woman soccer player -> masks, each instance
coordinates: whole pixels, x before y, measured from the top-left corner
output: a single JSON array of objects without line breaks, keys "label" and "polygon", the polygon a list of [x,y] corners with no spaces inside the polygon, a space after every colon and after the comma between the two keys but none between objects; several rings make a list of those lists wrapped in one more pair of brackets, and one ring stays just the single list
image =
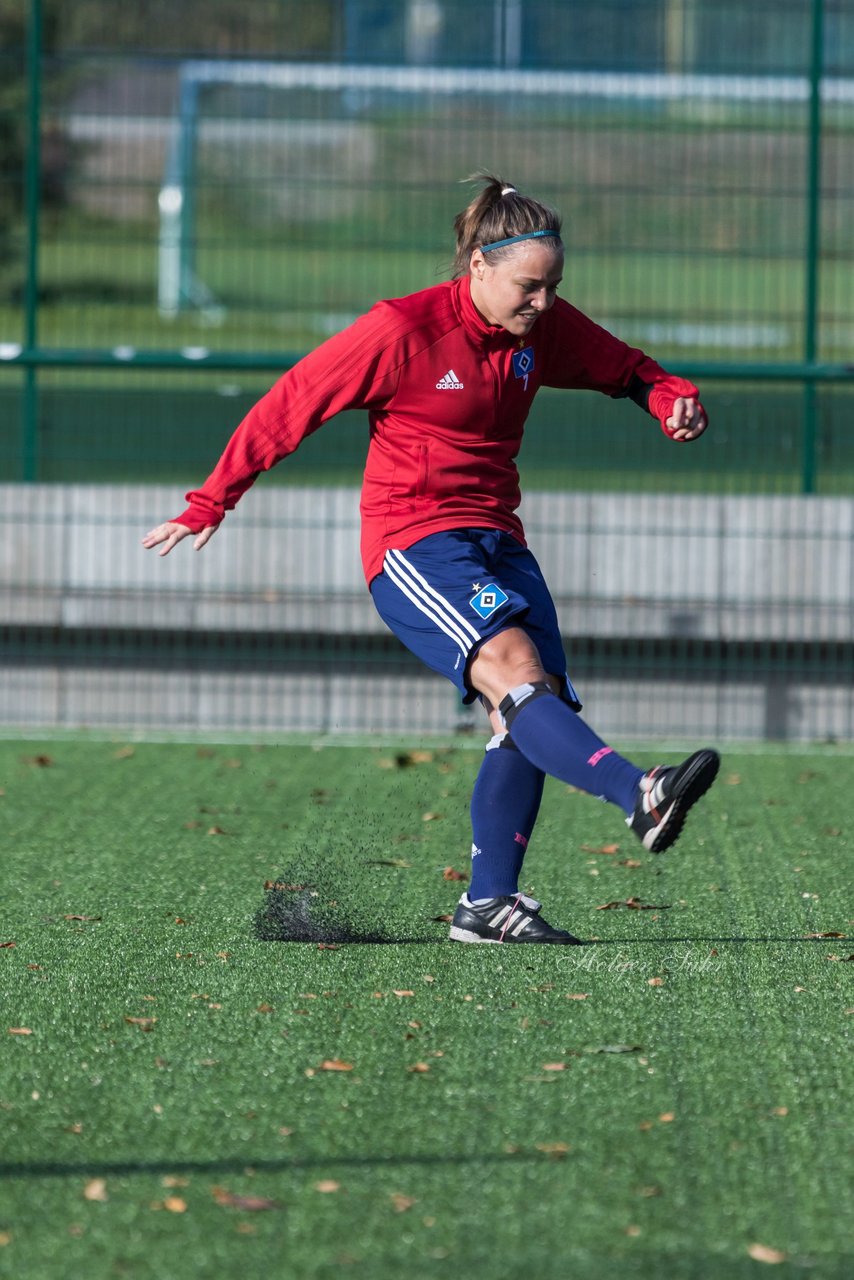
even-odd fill
[{"label": "woman soccer player", "polygon": [[455,220],[456,253],[454,278],[402,299],[381,301],[345,331],[325,342],[286,372],[241,422],[205,485],[188,495],[188,509],[149,532],[142,543],[164,555],[191,533],[200,550],[257,476],[294,451],[305,437],[344,409],[369,412],[370,439],[361,500],[363,566],[376,609],[393,633],[426,664],[455,683],[466,703],[481,699],[493,731],[475,783],[471,805],[473,836],[471,881],[454,914],[449,936],[460,942],[576,943],[578,939],[545,923],[538,902],[518,892],[518,880],[548,774],[618,805],[647,850],[660,853],[677,839],[688,811],[713,783],[720,761],[715,751],[700,750],[676,767],[642,770],[607,746],[579,716],[581,704],[568,676],[555,607],[516,513],[520,502],[516,457],[533,398],[540,386],[595,389],[613,397],[629,397],[659,421],[669,439],[685,442],[699,438],[708,423],[694,384],[670,375],[641,351],[627,346],[556,295],[565,263],[559,214],[496,176],[483,175],[482,188]]}]

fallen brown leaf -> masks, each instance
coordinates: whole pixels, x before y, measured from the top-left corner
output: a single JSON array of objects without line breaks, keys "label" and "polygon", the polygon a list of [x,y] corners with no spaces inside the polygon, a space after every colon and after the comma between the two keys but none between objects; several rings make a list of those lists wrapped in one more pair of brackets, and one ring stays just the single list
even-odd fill
[{"label": "fallen brown leaf", "polygon": [[410,997],[414,996],[414,991],[405,989],[393,989],[393,994],[399,997]]},{"label": "fallen brown leaf", "polygon": [[15,941],[9,941],[0,943],[0,949],[7,948],[13,948],[17,945]]},{"label": "fallen brown leaf", "polygon": [[586,1000],[589,996],[590,993],[568,993],[564,998],[571,1000]]},{"label": "fallen brown leaf", "polygon": [[396,1213],[401,1213],[410,1209],[417,1201],[415,1197],[405,1195],[401,1193],[391,1193],[390,1198],[394,1209]]},{"label": "fallen brown leaf", "polygon": [[443,872],[443,879],[446,881],[456,881],[463,882],[469,880],[469,875],[466,873],[458,871],[448,865]]},{"label": "fallen brown leaf", "polygon": [[830,931],[826,932],[813,932],[802,935],[808,939],[819,939],[824,938],[843,939],[847,937],[847,934],[837,931]]},{"label": "fallen brown leaf", "polygon": [[582,851],[593,854],[600,855],[612,855],[618,853],[620,846],[616,843],[611,843],[596,847],[583,844],[580,847]]},{"label": "fallen brown leaf", "polygon": [[535,1144],[536,1149],[541,1152],[550,1156],[555,1159],[560,1159],[571,1150],[569,1144],[562,1142],[554,1142],[552,1143],[539,1143]]},{"label": "fallen brown leaf", "polygon": [[94,1178],[89,1180],[85,1186],[83,1192],[83,1196],[87,1201],[98,1202],[106,1202],[109,1198],[106,1187],[106,1181],[102,1178]]},{"label": "fallen brown leaf", "polygon": [[100,922],[103,918],[100,916],[93,916],[78,914],[65,914],[62,918],[68,921],[93,922]]},{"label": "fallen brown leaf", "polygon": [[157,1016],[143,1017],[137,1017],[125,1015],[123,1020],[129,1024],[138,1026],[143,1031],[150,1032],[157,1021]]},{"label": "fallen brown leaf", "polygon": [[187,1209],[187,1204],[180,1196],[169,1196],[164,1199],[163,1204],[163,1208],[172,1213],[184,1213]]},{"label": "fallen brown leaf", "polygon": [[784,1262],[787,1256],[785,1252],[759,1243],[753,1243],[748,1246],[747,1251],[750,1257],[754,1260],[768,1264],[778,1264]]},{"label": "fallen brown leaf", "polygon": [[423,1062],[417,1062],[406,1067],[407,1072],[419,1074],[428,1073],[430,1070],[430,1065]]},{"label": "fallen brown leaf", "polygon": [[453,917],[451,913],[446,913],[429,918],[434,922],[448,923],[452,921]]},{"label": "fallen brown leaf", "polygon": [[8,1033],[12,1035],[17,1035],[28,1036],[33,1034],[32,1029],[25,1027],[8,1027]]},{"label": "fallen brown leaf", "polygon": [[567,1065],[564,1061],[545,1063],[541,1066],[544,1071],[554,1072],[565,1071]]},{"label": "fallen brown leaf", "polygon": [[272,1199],[258,1196],[247,1196],[230,1192],[226,1188],[216,1185],[211,1188],[211,1193],[217,1204],[223,1207],[229,1207],[249,1212],[255,1212],[280,1209],[280,1203]]},{"label": "fallen brown leaf", "polygon": [[660,977],[653,977],[648,980],[648,985],[655,987],[659,987],[663,985],[664,979]]},{"label": "fallen brown leaf", "polygon": [[422,822],[430,822],[444,819],[444,815],[437,812],[429,811],[422,814]]},{"label": "fallen brown leaf", "polygon": [[353,1070],[353,1064],[339,1059],[327,1059],[322,1062],[320,1066],[320,1070],[334,1072],[347,1072]]},{"label": "fallen brown leaf", "polygon": [[132,758],[135,754],[135,748],[131,746],[123,746],[113,753],[113,758],[117,760],[122,760]]},{"label": "fallen brown leaf", "polygon": [[324,1194],[335,1193],[340,1189],[340,1183],[334,1180],[329,1179],[319,1181],[314,1184],[314,1189],[319,1192]]},{"label": "fallen brown leaf", "polygon": [[267,891],[273,890],[277,891],[298,892],[310,887],[306,884],[294,884],[277,881],[268,880],[264,882],[264,889]]}]

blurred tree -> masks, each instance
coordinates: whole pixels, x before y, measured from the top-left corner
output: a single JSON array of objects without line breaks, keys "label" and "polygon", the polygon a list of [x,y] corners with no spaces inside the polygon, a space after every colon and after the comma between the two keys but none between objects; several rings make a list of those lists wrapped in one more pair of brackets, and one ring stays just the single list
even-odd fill
[{"label": "blurred tree", "polygon": [[[292,56],[326,58],[337,56],[342,42],[341,0],[251,0],[181,0],[135,0],[134,4],[116,4],[114,0],[41,0],[41,40],[43,56],[50,58],[76,52],[145,55],[256,57],[269,58]],[[23,213],[29,89],[27,77],[27,30],[32,8],[30,0],[2,0],[0,7],[0,260],[8,256],[11,231]],[[41,188],[43,206],[57,208],[63,205],[74,150],[52,115],[49,102],[43,101]],[[54,72],[50,78],[50,95],[61,93],[64,77]]]},{"label": "blurred tree", "polygon": [[284,56],[326,57],[335,56],[339,37],[341,0],[258,0],[180,0],[136,0],[133,5],[100,0],[76,0],[72,5],[60,0],[44,0],[59,15],[59,45],[62,50],[86,50],[185,56],[216,56],[272,58]]},{"label": "blurred tree", "polygon": [[10,232],[23,207],[27,85],[25,71],[26,18],[24,0],[5,4],[0,11],[0,111],[0,260],[8,257]]},{"label": "blurred tree", "polygon": [[[29,122],[28,111],[30,99],[27,59],[27,40],[31,9],[30,0],[4,0],[0,12],[0,260],[8,256],[11,231],[24,212],[25,168]],[[60,173],[66,161],[60,158],[66,149],[60,132],[55,125],[46,125],[43,118],[41,128],[47,143],[45,154],[49,160],[49,171],[42,169],[42,200],[49,205],[61,203],[64,197],[64,181]],[[57,9],[42,14],[41,35],[43,53],[49,54],[54,49]]]}]

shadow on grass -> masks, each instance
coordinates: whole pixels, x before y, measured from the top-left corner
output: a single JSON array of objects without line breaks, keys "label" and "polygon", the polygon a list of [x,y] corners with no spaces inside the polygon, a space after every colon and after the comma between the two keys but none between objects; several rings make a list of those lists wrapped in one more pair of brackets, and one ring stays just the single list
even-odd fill
[{"label": "shadow on grass", "polygon": [[800,936],[731,936],[723,935],[717,936],[695,935],[693,936],[671,936],[655,938],[599,938],[588,941],[583,945],[592,946],[634,945],[653,946],[670,946],[674,944],[726,943],[739,944],[778,943],[821,944],[831,945],[840,939],[828,938],[815,938]]},{"label": "shadow on grass", "polygon": [[186,1160],[176,1159],[149,1160],[57,1162],[45,1161],[0,1162],[0,1179],[38,1177],[59,1178],[68,1177],[182,1174],[244,1174],[248,1166],[257,1173],[338,1168],[355,1168],[419,1166],[503,1165],[555,1161],[553,1153],[532,1150],[485,1154],[449,1154],[370,1156],[314,1156],[267,1159],[250,1159],[245,1155],[217,1160]]},{"label": "shadow on grass", "polygon": [[[434,945],[448,940],[447,935],[439,932],[401,935],[378,927],[367,930],[358,927],[337,915],[333,917],[323,914],[317,903],[335,895],[328,886],[298,882],[297,876],[283,876],[268,887],[264,904],[257,911],[254,922],[256,935],[260,941],[315,944],[322,946],[355,945]],[[715,935],[698,935],[645,938],[596,938],[582,941],[577,945],[589,947],[627,946],[670,947],[676,944],[768,944],[773,943],[829,945],[843,940],[831,937]]]}]

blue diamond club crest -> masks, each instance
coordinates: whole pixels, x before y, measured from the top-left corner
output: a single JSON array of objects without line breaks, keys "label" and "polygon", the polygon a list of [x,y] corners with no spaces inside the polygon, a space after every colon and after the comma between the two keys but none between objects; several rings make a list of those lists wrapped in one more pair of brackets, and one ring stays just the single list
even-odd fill
[{"label": "blue diamond club crest", "polygon": [[516,378],[524,378],[533,371],[534,365],[534,353],[532,347],[527,347],[514,353],[512,359],[513,370]]},{"label": "blue diamond club crest", "polygon": [[472,608],[484,619],[489,618],[494,611],[507,602],[508,596],[495,584],[490,583],[481,589],[470,601]]}]

